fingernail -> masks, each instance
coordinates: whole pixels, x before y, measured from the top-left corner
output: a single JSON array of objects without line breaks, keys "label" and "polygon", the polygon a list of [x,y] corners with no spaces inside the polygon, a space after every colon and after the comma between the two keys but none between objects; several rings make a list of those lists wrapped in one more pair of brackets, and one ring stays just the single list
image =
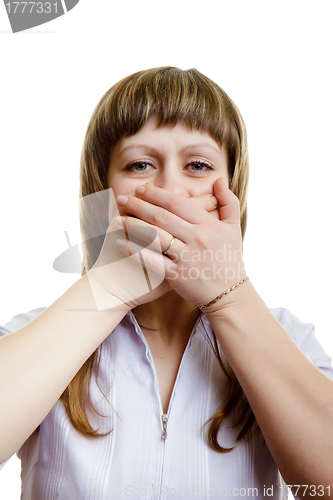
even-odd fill
[{"label": "fingernail", "polygon": [[215,205],[218,205],[218,201],[216,197],[214,196],[212,196],[212,200]]},{"label": "fingernail", "polygon": [[136,193],[137,194],[141,195],[142,194],[145,192],[146,188],[145,186],[141,185],[142,186],[138,186],[135,191]]},{"label": "fingernail", "polygon": [[115,218],[115,222],[118,227],[123,227],[124,222],[125,224],[126,218],[127,217],[122,216],[118,216]]},{"label": "fingernail", "polygon": [[125,248],[126,244],[126,241],[121,239],[117,239],[116,241],[116,245],[117,243],[118,247],[122,248]]},{"label": "fingernail", "polygon": [[123,206],[127,203],[129,198],[128,197],[123,195],[119,195],[116,199],[116,201],[119,206]]}]

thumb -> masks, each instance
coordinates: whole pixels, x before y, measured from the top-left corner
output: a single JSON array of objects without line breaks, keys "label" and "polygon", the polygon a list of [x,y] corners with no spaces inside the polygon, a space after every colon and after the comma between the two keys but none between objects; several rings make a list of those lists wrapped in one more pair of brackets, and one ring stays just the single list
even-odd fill
[{"label": "thumb", "polygon": [[219,177],[214,183],[213,188],[213,192],[219,203],[219,210],[220,220],[228,224],[233,225],[240,225],[240,217],[239,200],[232,192],[224,181],[222,177]]}]

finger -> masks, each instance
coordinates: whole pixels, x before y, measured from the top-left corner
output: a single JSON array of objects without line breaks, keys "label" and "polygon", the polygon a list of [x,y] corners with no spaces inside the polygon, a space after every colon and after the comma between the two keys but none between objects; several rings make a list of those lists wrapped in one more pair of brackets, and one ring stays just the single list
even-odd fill
[{"label": "finger", "polygon": [[[217,218],[219,218],[219,214],[217,210],[218,205],[218,201],[216,197],[212,194],[211,193],[190,197],[189,199],[208,212],[217,212],[213,215]],[[125,215],[125,213],[120,207],[119,209],[119,214],[121,215]],[[136,196],[136,194],[134,190],[133,192],[127,193],[126,194],[134,196]]]},{"label": "finger", "polygon": [[[108,217],[109,223],[108,232],[110,232],[121,229],[124,229],[122,225],[116,224],[116,218],[119,218],[120,216],[124,216],[127,214],[118,206],[112,187],[102,192],[96,193],[99,194],[106,192],[108,196]],[[130,195],[134,196],[136,192],[132,191]]]},{"label": "finger", "polygon": [[216,197],[212,194],[204,194],[202,195],[194,196],[189,199],[194,202],[199,206],[208,212],[212,212],[217,209],[218,205],[218,201]]},{"label": "finger", "polygon": [[209,216],[210,215],[214,217],[219,220],[220,220],[220,216],[219,211],[220,210],[216,209],[213,211],[209,212]]},{"label": "finger", "polygon": [[114,222],[115,217],[119,216],[119,211],[114,194],[113,190],[114,189],[110,188],[106,190],[108,195],[108,212],[109,226],[113,224]]},{"label": "finger", "polygon": [[[125,196],[119,196],[116,201],[126,215],[134,216],[173,235],[183,242],[190,237],[191,229],[191,224],[190,224],[176,215],[166,209],[134,196],[127,195]],[[193,212],[194,202],[186,205],[188,213]],[[203,211],[203,213],[207,215],[207,212]],[[185,198],[182,199],[188,202]]]},{"label": "finger", "polygon": [[118,247],[126,256],[131,257],[131,259],[150,269],[161,276],[165,276],[165,266],[169,265],[171,261],[166,257],[163,254],[155,252],[151,249],[145,248],[131,241],[126,240],[122,239],[118,239],[116,242]]},{"label": "finger", "polygon": [[239,200],[232,192],[228,187],[221,176],[215,182],[213,186],[213,190],[214,194],[218,200],[220,206],[219,209],[220,219],[221,221],[232,225],[236,225],[240,223],[240,219]]},{"label": "finger", "polygon": [[[119,214],[121,216],[125,216],[127,215],[126,211],[122,210],[122,208],[118,206]],[[133,191],[129,193],[126,193],[126,196],[130,195],[131,196],[135,196],[135,191]]]},{"label": "finger", "polygon": [[137,187],[135,192],[137,197],[155,205],[163,208],[172,214],[176,215],[183,220],[193,224],[194,223],[198,223],[203,221],[206,214],[196,203],[195,210],[192,198],[188,198],[155,186],[150,182],[145,185]]},{"label": "finger", "polygon": [[220,216],[218,208],[219,204],[217,199],[214,195],[210,194],[203,194],[205,195],[194,196],[189,199],[194,202],[209,213],[211,215],[217,219],[220,220]]},{"label": "finger", "polygon": [[123,216],[115,218],[115,222],[118,228],[123,228],[129,236],[133,237],[147,244],[158,251],[163,252],[168,246],[172,238],[170,234],[163,230],[134,217]]}]

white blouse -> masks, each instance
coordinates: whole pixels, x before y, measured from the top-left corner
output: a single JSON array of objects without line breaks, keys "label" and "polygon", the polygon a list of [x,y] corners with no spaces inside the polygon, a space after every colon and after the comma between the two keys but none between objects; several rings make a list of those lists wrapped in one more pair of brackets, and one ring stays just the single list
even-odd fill
[{"label": "white blouse", "polygon": [[[91,384],[91,395],[97,410],[104,418],[91,414],[91,423],[104,432],[113,429],[111,433],[101,438],[85,437],[73,428],[62,403],[58,401],[36,431],[31,435],[18,452],[22,465],[22,500],[100,500],[180,498],[211,499],[226,497],[240,497],[259,500],[287,499],[287,490],[280,476],[275,463],[260,433],[255,434],[237,444],[231,453],[219,453],[209,447],[202,426],[222,405],[227,382],[206,337],[212,338],[212,330],[206,317],[202,315],[194,327],[182,358],[166,417],[163,413],[155,367],[149,347],[133,313],[129,312],[122,321],[100,346],[101,360],[97,381],[93,378]],[[322,371],[333,380],[333,369],[330,360],[315,337],[313,325],[302,323],[286,309],[276,308],[271,311],[305,355]],[[8,324],[0,328],[0,337],[25,325],[45,309],[41,308],[14,317]],[[224,425],[218,435],[219,443],[225,447],[233,446],[239,429]]]}]

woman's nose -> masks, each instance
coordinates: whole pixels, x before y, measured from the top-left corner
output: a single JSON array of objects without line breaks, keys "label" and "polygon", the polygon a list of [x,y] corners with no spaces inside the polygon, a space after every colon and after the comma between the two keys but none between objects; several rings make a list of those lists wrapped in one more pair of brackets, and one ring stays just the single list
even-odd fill
[{"label": "woman's nose", "polygon": [[161,188],[166,190],[186,197],[190,197],[189,192],[185,185],[183,180],[175,174],[163,172],[154,177],[153,181],[152,181],[154,185]]}]

